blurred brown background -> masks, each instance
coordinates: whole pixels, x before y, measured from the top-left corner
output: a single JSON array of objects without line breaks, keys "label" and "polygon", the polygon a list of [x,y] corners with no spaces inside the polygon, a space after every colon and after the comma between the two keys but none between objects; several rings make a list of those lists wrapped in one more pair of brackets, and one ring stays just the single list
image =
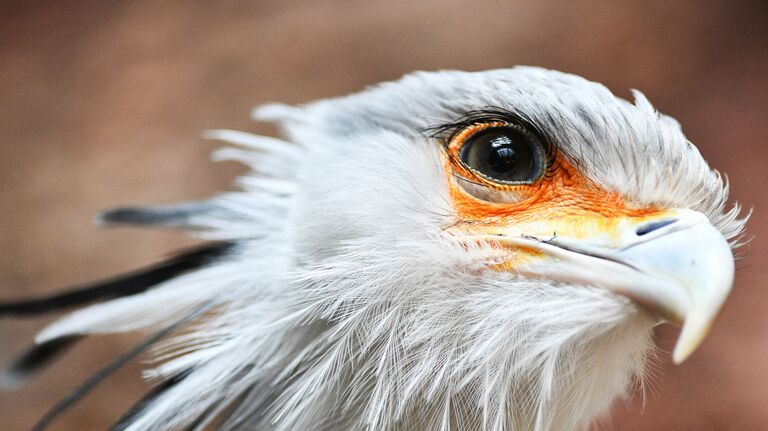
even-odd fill
[{"label": "blurred brown background", "polygon": [[[640,88],[662,111],[675,116],[712,165],[730,175],[733,198],[756,210],[749,229],[756,238],[739,264],[736,289],[707,342],[684,366],[672,367],[666,354],[656,383],[645,404],[639,394],[627,405],[616,405],[614,419],[597,428],[609,430],[768,430],[768,285],[765,211],[768,201],[768,2],[696,1],[577,2],[517,1],[490,3],[447,1],[331,1],[313,2],[259,1],[176,2],[154,1],[5,1],[0,6],[0,298],[26,296],[144,265],[192,241],[174,233],[131,230],[98,230],[89,221],[99,209],[126,203],[155,203],[200,198],[228,186],[241,168],[233,164],[211,165],[207,158],[214,145],[198,139],[201,129],[225,127],[272,134],[271,128],[249,122],[249,108],[269,100],[295,103],[347,93],[413,70],[451,68],[477,70],[529,63],[574,72],[603,83],[625,97],[629,88]],[[0,394],[0,430],[24,430],[70,388],[110,357],[129,348],[134,336],[91,338],[20,392]],[[121,370],[53,428],[64,430],[103,429],[145,390],[137,365]],[[25,345],[44,322],[2,320],[0,324],[0,360],[6,360]],[[661,346],[670,350],[676,331],[665,327],[658,333]]]}]

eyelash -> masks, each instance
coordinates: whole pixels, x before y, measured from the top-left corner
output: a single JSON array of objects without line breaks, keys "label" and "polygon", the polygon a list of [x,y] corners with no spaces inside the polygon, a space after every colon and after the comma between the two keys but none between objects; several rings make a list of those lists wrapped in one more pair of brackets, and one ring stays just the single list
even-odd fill
[{"label": "eyelash", "polygon": [[[427,130],[431,137],[438,140],[453,166],[458,167],[463,165],[461,161],[457,159],[457,151],[452,150],[454,140],[467,130],[493,124],[504,125],[510,125],[520,127],[537,136],[545,146],[545,164],[542,179],[551,178],[558,168],[557,158],[558,150],[556,143],[530,121],[520,114],[500,108],[489,107],[485,109],[470,111],[454,122],[432,127]],[[462,169],[474,178],[474,181],[462,176],[463,180],[469,181],[479,186],[502,189],[508,187],[495,186],[480,178],[470,170]],[[469,133],[459,145],[460,148],[474,133]]]}]

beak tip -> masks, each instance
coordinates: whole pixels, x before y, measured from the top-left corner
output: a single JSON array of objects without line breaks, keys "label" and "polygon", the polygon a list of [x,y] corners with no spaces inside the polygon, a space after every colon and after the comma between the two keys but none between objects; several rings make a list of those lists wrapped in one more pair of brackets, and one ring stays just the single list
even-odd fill
[{"label": "beak tip", "polygon": [[703,337],[699,337],[699,341],[693,340],[686,336],[685,331],[680,335],[672,354],[672,360],[675,365],[680,365],[690,357],[692,353],[696,350],[700,343]]},{"label": "beak tip", "polygon": [[700,316],[690,316],[685,322],[677,342],[674,348],[672,358],[675,365],[679,365],[689,358],[694,351],[700,346],[707,335],[710,331],[716,314],[714,313],[707,318]]},{"label": "beak tip", "polygon": [[673,352],[672,360],[675,365],[681,365],[684,361],[688,359],[693,352],[693,349],[681,349],[679,343],[675,348]]}]

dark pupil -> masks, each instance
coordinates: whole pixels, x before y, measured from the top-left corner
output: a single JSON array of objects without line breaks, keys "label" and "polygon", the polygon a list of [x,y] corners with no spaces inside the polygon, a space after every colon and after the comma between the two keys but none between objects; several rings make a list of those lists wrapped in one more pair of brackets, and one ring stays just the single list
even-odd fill
[{"label": "dark pupil", "polygon": [[517,160],[515,151],[511,145],[510,139],[506,136],[502,136],[493,140],[490,144],[492,148],[489,153],[488,164],[496,173],[507,173],[514,168]]},{"label": "dark pupil", "polygon": [[541,156],[537,141],[531,135],[511,127],[489,129],[471,137],[464,145],[460,153],[461,160],[474,171],[494,181],[512,183],[529,183],[535,181],[540,173]]}]

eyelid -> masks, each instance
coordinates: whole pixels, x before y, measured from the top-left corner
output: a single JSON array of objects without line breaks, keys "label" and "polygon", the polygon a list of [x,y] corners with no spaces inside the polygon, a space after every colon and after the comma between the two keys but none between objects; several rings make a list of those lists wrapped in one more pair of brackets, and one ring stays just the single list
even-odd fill
[{"label": "eyelid", "polygon": [[459,175],[454,175],[459,186],[468,194],[478,199],[495,203],[517,203],[523,200],[527,196],[518,190],[508,189],[509,188],[502,189],[484,184],[475,182]]},{"label": "eyelid", "polygon": [[494,127],[502,127],[510,125],[504,122],[497,121],[495,122],[473,124],[460,130],[452,136],[451,136],[448,147],[451,151],[455,151],[456,155],[467,140],[478,132]]}]

